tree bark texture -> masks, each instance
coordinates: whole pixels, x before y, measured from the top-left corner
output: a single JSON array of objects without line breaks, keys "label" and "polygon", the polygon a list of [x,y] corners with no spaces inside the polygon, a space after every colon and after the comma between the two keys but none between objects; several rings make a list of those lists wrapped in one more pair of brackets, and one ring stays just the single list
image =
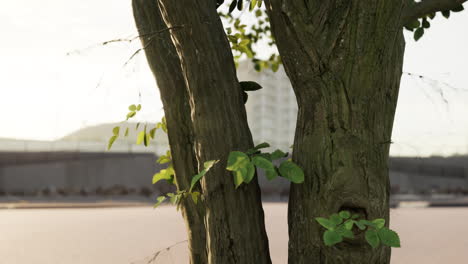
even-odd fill
[{"label": "tree bark texture", "polygon": [[[133,0],[132,4],[135,20],[143,47],[150,67],[157,81],[164,109],[168,130],[168,135],[171,151],[176,183],[179,190],[188,189],[193,176],[199,172],[194,148],[193,129],[189,99],[185,82],[177,52],[172,42],[169,30],[162,18],[157,1],[139,0]],[[181,207],[187,229],[190,254],[190,262],[195,264],[208,262],[206,246],[206,231],[204,223],[204,210],[202,204],[195,205],[191,199],[183,199]]]},{"label": "tree bark texture", "polygon": [[264,215],[261,203],[260,190],[256,179],[250,183],[235,189],[232,174],[226,170],[226,163],[229,152],[235,150],[244,151],[254,146],[248,125],[240,87],[237,78],[231,50],[220,19],[216,10],[215,1],[171,0],[159,0],[161,11],[167,27],[171,29],[171,36],[179,56],[191,107],[191,118],[193,125],[195,150],[199,169],[206,160],[221,160],[218,164],[210,170],[201,182],[205,212],[205,219],[208,256],[208,263],[271,263],[268,246],[268,241],[264,224]]},{"label": "tree bark texture", "polygon": [[387,163],[393,123],[403,63],[404,41],[400,19],[403,8],[403,1],[369,1],[267,0],[266,5],[279,51],[296,95],[299,109],[293,153],[293,160],[303,168],[306,176],[304,184],[292,184],[288,212],[289,234],[289,264],[310,263],[367,263],[390,263],[390,248],[383,247],[373,250],[367,244],[362,233],[353,240],[343,242],[331,247],[325,246],[322,239],[324,229],[315,221],[315,217],[327,217],[344,209],[360,214],[368,219],[383,218],[389,221],[389,180]]}]

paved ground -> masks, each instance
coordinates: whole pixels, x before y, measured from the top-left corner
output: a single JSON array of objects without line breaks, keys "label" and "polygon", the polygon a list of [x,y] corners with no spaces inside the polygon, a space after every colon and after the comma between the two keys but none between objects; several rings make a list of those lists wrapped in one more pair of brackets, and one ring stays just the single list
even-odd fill
[{"label": "paved ground", "polygon": [[[164,206],[155,210],[150,207],[118,208],[40,209],[0,210],[0,264],[113,264],[144,263],[158,250],[185,240],[185,233],[182,219],[172,206]],[[393,251],[392,264],[413,264],[417,263],[432,264],[468,264],[468,229],[466,224],[468,217],[468,208],[403,208],[392,210],[392,228],[400,233],[403,248]],[[267,203],[265,206],[266,220],[270,241],[273,263],[287,263],[287,248],[286,203]],[[182,242],[173,247],[168,251],[163,250],[156,263],[187,263],[186,243]]]}]

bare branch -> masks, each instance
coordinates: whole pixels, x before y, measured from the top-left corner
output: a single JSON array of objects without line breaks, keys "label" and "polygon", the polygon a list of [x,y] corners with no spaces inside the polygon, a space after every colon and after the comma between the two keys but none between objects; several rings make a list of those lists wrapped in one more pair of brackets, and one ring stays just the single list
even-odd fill
[{"label": "bare branch", "polygon": [[152,43],[153,39],[152,37],[146,44],[146,45],[141,48],[137,49],[129,58],[124,64],[123,67],[124,67],[137,55],[143,50],[144,50]]},{"label": "bare branch", "polygon": [[402,24],[404,25],[414,20],[422,17],[428,14],[435,12],[449,10],[456,8],[468,0],[422,0],[422,1],[408,5],[405,9],[402,18]]},{"label": "bare branch", "polygon": [[93,45],[83,49],[79,49],[67,52],[66,54],[67,56],[75,54],[79,54],[83,52],[84,51],[94,48],[102,46],[105,46],[109,44],[116,43],[126,42],[130,43],[138,39],[146,37],[150,37],[150,38],[168,30],[170,30],[184,27],[184,25],[176,25],[176,26],[165,28],[164,29],[155,31],[140,35],[132,37],[126,38],[119,38],[106,41]]}]

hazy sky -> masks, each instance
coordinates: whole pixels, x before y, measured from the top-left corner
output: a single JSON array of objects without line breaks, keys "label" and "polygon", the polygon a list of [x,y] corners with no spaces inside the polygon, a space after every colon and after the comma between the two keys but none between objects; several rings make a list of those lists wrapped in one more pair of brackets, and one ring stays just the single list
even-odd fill
[{"label": "hazy sky", "polygon": [[[139,42],[113,44],[102,47],[96,44],[112,39],[136,36],[136,31],[132,16],[130,0],[69,1],[59,0],[17,0],[3,1],[0,11],[0,100],[1,122],[0,137],[51,140],[85,126],[106,122],[122,121],[127,113],[127,106],[134,103],[143,103],[140,119],[151,121],[159,120],[162,115],[161,103],[152,78],[143,56],[138,56],[124,67],[125,62],[139,46]],[[407,41],[404,71],[426,77],[422,78],[403,74],[393,136],[394,143],[391,151],[393,155],[447,155],[468,153],[468,48],[468,36],[466,28],[468,24],[468,11],[455,14],[448,20],[439,15],[421,40],[416,43],[407,34]],[[81,53],[66,53],[80,49]]]}]

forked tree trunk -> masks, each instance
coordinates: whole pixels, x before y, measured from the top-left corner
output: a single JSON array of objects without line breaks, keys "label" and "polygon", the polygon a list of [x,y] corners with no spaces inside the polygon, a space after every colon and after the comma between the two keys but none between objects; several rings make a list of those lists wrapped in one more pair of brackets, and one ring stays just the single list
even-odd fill
[{"label": "forked tree trunk", "polygon": [[182,72],[185,80],[191,108],[191,119],[193,124],[194,142],[199,169],[206,160],[221,160],[218,164],[212,168],[202,180],[203,202],[205,209],[205,221],[208,258],[208,263],[218,264],[241,263],[271,263],[264,223],[264,213],[261,205],[260,190],[256,180],[235,190],[232,174],[225,169],[229,151],[240,150],[244,151],[254,146],[248,125],[240,87],[237,79],[231,51],[220,19],[216,10],[216,1],[170,0],[159,0],[161,12],[168,28],[172,28],[170,32],[182,65]]},{"label": "forked tree trunk", "polygon": [[404,43],[400,18],[403,1],[368,1],[268,0],[267,7],[278,48],[297,97],[299,111],[292,159],[304,169],[306,176],[304,184],[292,184],[288,211],[289,233],[289,264],[312,263],[381,264],[390,262],[390,248],[383,247],[373,250],[367,244],[362,233],[354,241],[346,241],[331,247],[325,246],[322,239],[323,230],[313,218],[320,216],[328,216],[343,209],[360,213],[369,219],[382,218],[389,219],[389,181],[387,164],[393,122],[402,70]]},{"label": "forked tree trunk", "polygon": [[[181,71],[180,60],[170,37],[170,33],[163,20],[159,10],[159,5],[157,1],[139,0],[133,0],[132,4],[135,20],[143,47],[150,67],[157,81],[164,109],[168,130],[168,136],[171,149],[173,166],[176,173],[175,178],[178,190],[189,189],[192,177],[199,172],[193,143],[193,127],[190,115],[191,111],[184,77]],[[206,238],[206,231],[204,223],[204,210],[202,204],[195,205],[191,199],[184,199],[181,206],[187,230],[190,255],[190,263],[207,263]]]}]

